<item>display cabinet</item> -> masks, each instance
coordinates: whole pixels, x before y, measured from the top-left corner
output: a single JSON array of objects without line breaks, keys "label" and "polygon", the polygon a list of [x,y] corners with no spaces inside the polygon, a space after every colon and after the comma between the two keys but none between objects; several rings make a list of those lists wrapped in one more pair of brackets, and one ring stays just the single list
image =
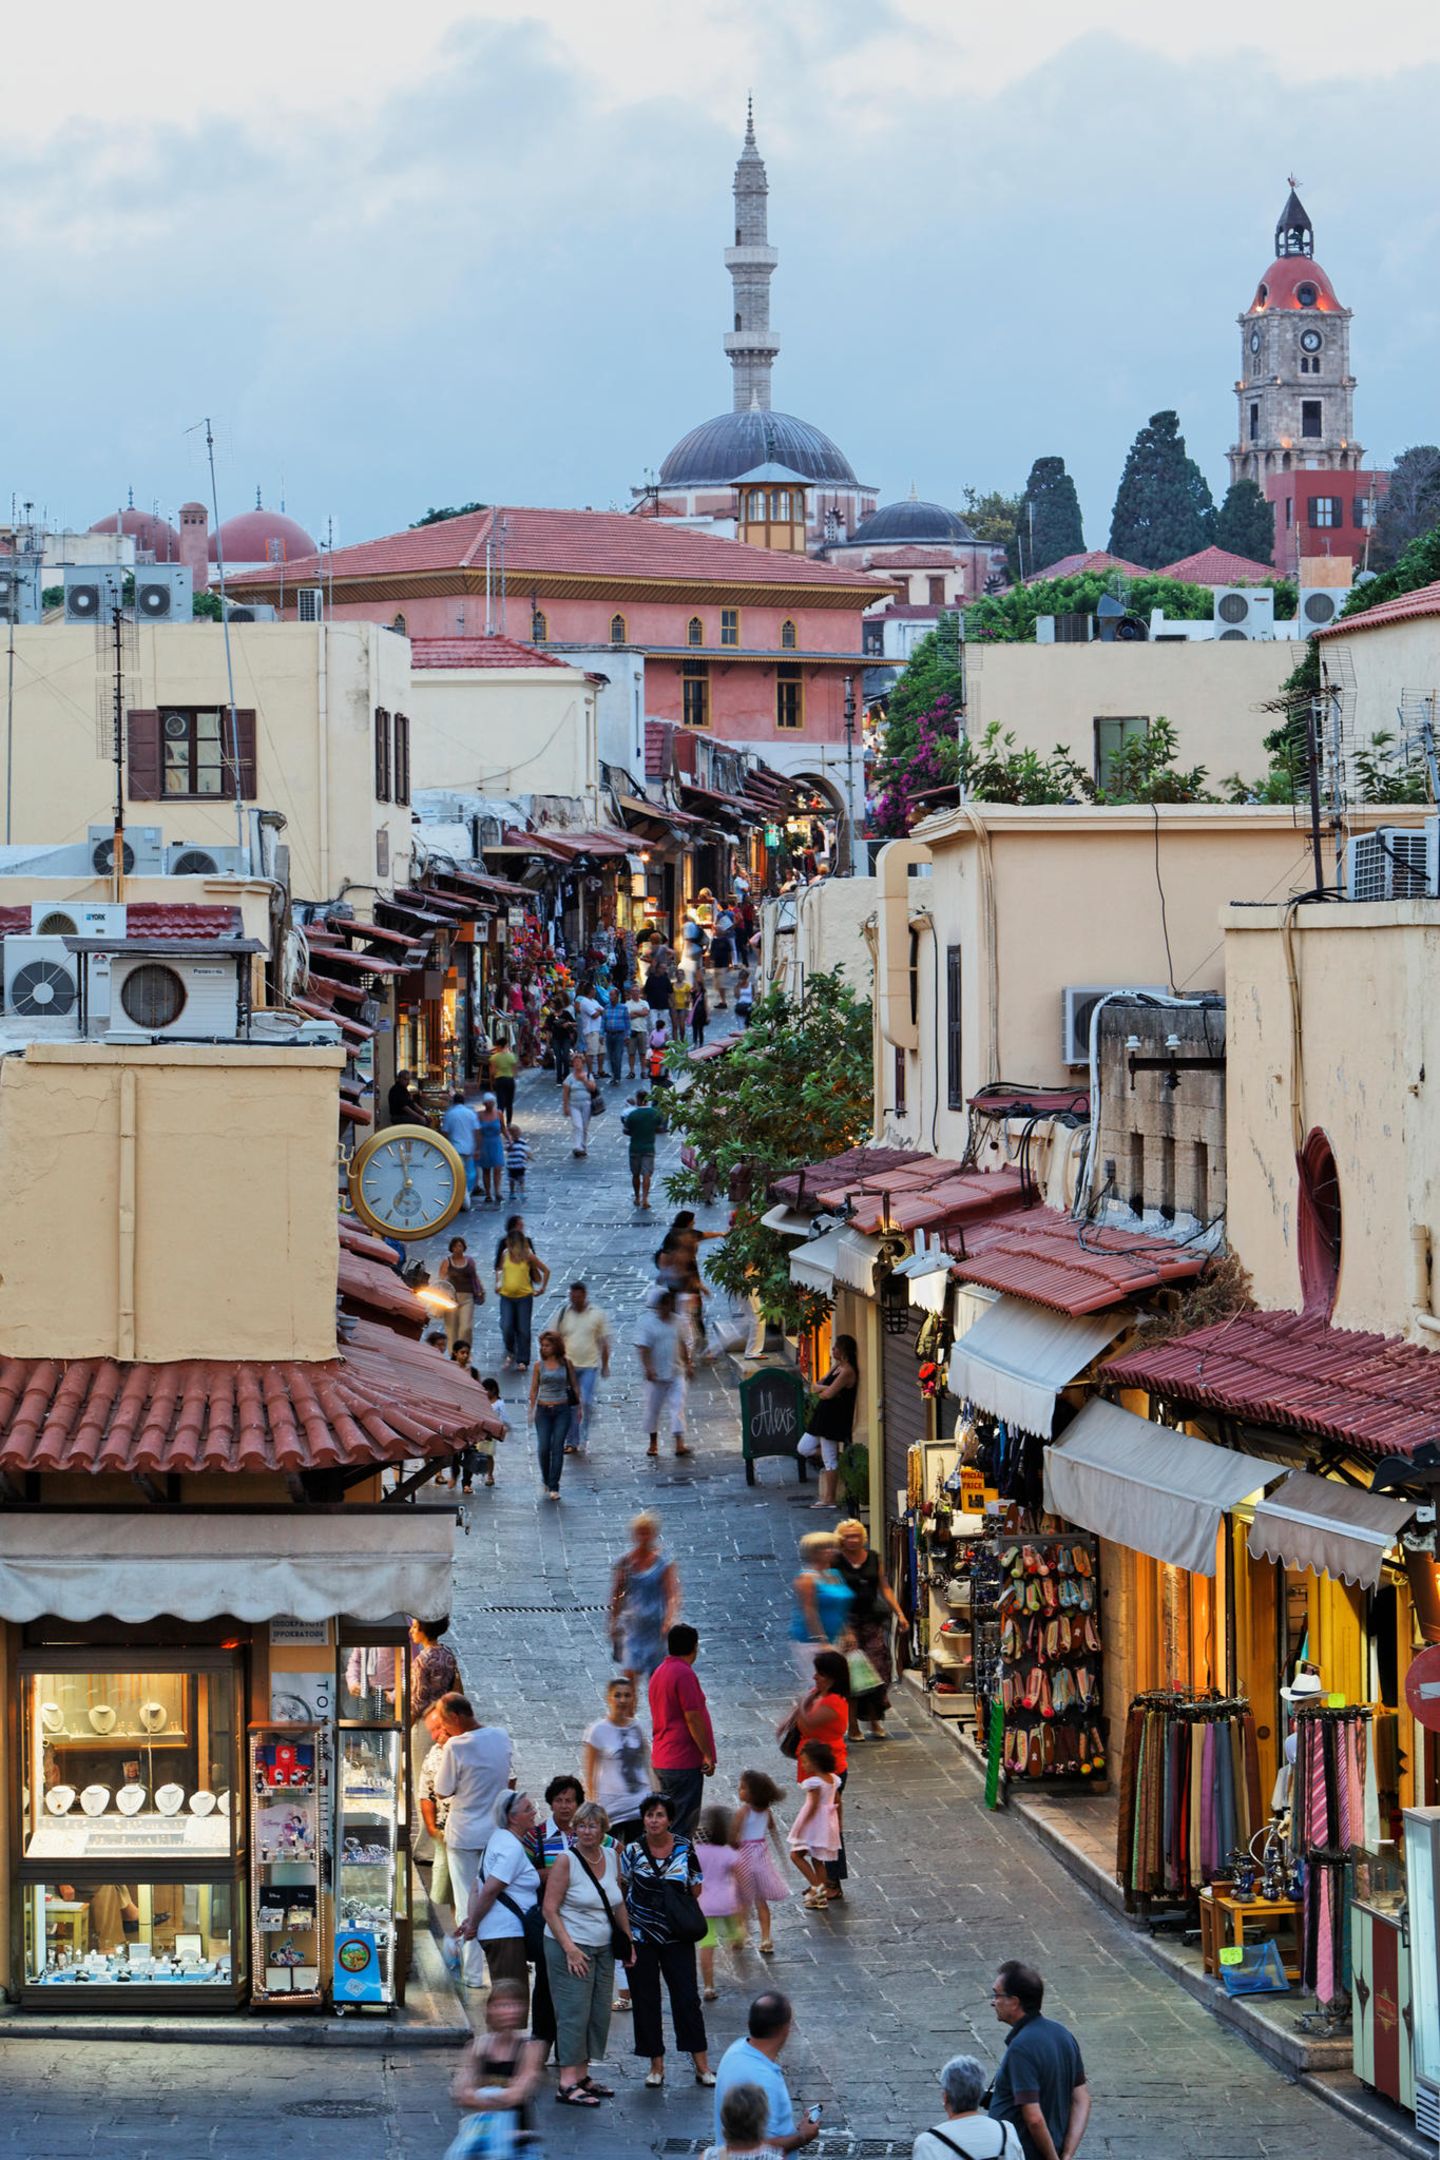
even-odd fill
[{"label": "display cabinet", "polygon": [[1440,2138],[1440,1807],[1424,1806],[1404,1809],[1404,1827],[1414,2086],[1417,2129],[1432,2140]]},{"label": "display cabinet", "polygon": [[403,1971],[401,1932],[407,1911],[404,1790],[405,1750],[399,1725],[341,1725],[337,1735],[336,1774],[336,1833],[334,1843],[334,1943],[332,1991],[336,2008],[393,2005],[397,1999],[397,1973]]},{"label": "display cabinet", "polygon": [[306,2006],[320,2003],[324,1920],[323,1900],[322,1751],[324,1728],[316,1724],[271,1724],[249,1727],[249,1777],[251,1801],[251,1926],[252,2000],[288,2006]]}]

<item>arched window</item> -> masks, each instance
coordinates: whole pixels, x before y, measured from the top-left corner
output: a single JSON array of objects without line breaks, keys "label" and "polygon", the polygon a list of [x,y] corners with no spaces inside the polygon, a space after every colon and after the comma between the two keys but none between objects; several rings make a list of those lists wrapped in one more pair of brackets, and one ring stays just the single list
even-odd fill
[{"label": "arched window", "polygon": [[394,618],[391,627],[393,632],[402,636],[407,634],[407,621],[403,612],[398,612]]},{"label": "arched window", "polygon": [[797,642],[796,625],[792,619],[786,619],[781,625],[781,648],[787,650],[796,650]]},{"label": "arched window", "polygon": [[532,642],[539,644],[548,640],[548,621],[544,612],[537,609],[532,612]]},{"label": "arched window", "polygon": [[610,624],[610,641],[612,645],[624,645],[627,640],[627,629],[626,620],[623,614],[618,613],[612,616]]},{"label": "arched window", "polygon": [[704,643],[704,632],[702,620],[698,616],[690,618],[687,628],[687,644],[692,647],[701,647]]},{"label": "arched window", "polygon": [[1299,1202],[1297,1212],[1297,1253],[1304,1313],[1328,1319],[1333,1310],[1338,1284],[1342,1239],[1342,1208],[1337,1166],[1327,1136],[1317,1128],[1310,1132],[1299,1157]]}]

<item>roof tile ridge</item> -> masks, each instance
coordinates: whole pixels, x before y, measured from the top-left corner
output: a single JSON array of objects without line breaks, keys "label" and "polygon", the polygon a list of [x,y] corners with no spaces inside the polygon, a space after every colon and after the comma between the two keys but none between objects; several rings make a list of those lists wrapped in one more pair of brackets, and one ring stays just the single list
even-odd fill
[{"label": "roof tile ridge", "polygon": [[497,506],[489,506],[480,516],[480,522],[476,529],[475,535],[466,551],[461,555],[458,567],[468,568],[473,566],[476,552],[493,532],[497,518],[508,517],[510,512]]}]

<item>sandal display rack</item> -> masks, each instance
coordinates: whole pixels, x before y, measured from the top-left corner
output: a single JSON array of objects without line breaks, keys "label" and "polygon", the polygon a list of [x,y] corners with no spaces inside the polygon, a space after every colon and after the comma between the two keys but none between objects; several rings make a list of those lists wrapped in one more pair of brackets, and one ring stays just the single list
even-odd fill
[{"label": "sandal display rack", "polygon": [[1009,1779],[1103,1790],[1107,1784],[1106,1721],[1103,1714],[1098,1544],[1088,1533],[998,1530],[987,1537],[972,1570],[977,1731],[988,1732],[992,1703],[999,1701],[1005,1722],[1000,1766]]}]

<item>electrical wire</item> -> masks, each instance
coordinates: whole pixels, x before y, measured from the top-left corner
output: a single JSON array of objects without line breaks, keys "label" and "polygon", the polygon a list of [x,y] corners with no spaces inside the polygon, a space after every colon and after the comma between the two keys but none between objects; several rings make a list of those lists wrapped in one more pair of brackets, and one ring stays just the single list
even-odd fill
[{"label": "electrical wire", "polygon": [[1167,983],[1172,994],[1176,994],[1175,970],[1168,929],[1168,916],[1165,892],[1161,875],[1160,860],[1160,834],[1161,824],[1158,804],[1151,800],[1153,823],[1154,851],[1154,872],[1160,904],[1161,924],[1167,960]]}]

